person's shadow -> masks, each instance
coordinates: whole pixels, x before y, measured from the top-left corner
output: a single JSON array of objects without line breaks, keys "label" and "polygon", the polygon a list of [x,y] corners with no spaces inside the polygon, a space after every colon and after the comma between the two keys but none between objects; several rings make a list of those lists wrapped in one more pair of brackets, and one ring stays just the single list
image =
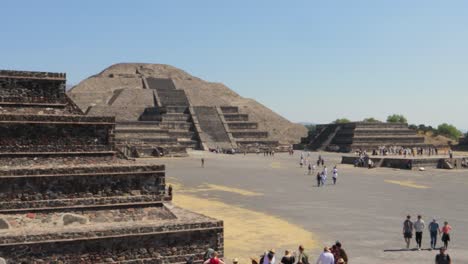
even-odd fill
[{"label": "person's shadow", "polygon": [[[403,248],[401,249],[385,249],[382,251],[387,252],[396,252],[413,251],[418,251],[418,249],[416,248],[411,248],[409,249]],[[434,249],[428,248],[421,248],[421,251],[431,251]]]}]

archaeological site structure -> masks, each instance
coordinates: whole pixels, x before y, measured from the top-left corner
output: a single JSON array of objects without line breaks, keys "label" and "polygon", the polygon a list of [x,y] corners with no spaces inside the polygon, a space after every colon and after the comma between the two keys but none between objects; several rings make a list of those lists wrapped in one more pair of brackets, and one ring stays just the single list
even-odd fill
[{"label": "archaeological site structure", "polygon": [[[87,116],[65,95],[65,74],[40,72],[0,71],[0,204],[0,257],[11,263],[86,263],[180,263],[191,257],[199,264],[205,251],[209,246],[223,253],[223,222],[172,206],[172,192],[166,188],[164,165],[143,165],[120,158],[121,154],[115,148],[115,123],[113,117]],[[167,115],[178,120],[184,113],[173,117],[168,107]],[[153,109],[149,108],[144,112],[151,116]]]},{"label": "archaeological site structure", "polygon": [[410,148],[430,147],[430,145],[425,143],[425,136],[418,135],[416,131],[409,129],[407,124],[399,123],[363,122],[352,122],[348,123],[317,125],[316,131],[309,133],[308,137],[302,138],[302,147],[311,150],[324,150],[342,152],[367,151],[369,153],[380,147],[387,147],[394,146]]},{"label": "archaeological site structure", "polygon": [[241,97],[222,84],[206,82],[172,66],[157,64],[137,64],[123,63],[114,65],[74,86],[68,94],[88,116],[115,116],[117,124],[115,134],[116,145],[130,156],[141,157],[183,154],[186,149],[231,149],[250,152],[260,150],[285,150],[308,132],[304,126],[292,123],[255,101]]}]

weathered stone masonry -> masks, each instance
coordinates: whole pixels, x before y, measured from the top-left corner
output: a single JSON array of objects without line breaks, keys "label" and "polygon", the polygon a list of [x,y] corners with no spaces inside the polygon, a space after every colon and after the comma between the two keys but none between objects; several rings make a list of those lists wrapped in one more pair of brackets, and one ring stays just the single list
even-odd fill
[{"label": "weathered stone masonry", "polygon": [[0,256],[6,259],[8,263],[47,263],[54,261],[61,263],[166,263],[185,262],[186,258],[193,257],[196,263],[200,263],[204,252],[209,246],[223,253],[223,222],[172,206],[170,202],[173,197],[166,192],[164,165],[142,165],[117,158],[114,140],[115,123],[112,117],[84,116],[65,94],[65,74],[34,72],[0,71],[0,181]]}]

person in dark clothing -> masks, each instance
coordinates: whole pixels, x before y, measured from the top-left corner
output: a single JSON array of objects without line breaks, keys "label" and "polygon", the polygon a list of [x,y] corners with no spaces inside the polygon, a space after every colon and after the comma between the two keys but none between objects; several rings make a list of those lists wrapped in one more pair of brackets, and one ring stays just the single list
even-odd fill
[{"label": "person in dark clothing", "polygon": [[339,258],[341,258],[346,262],[344,263],[348,263],[348,257],[345,250],[342,248],[342,244],[338,241],[336,241],[335,246],[336,246],[336,250],[338,254],[336,254],[340,257],[336,258],[336,262]]},{"label": "person in dark clothing", "polygon": [[320,187],[321,183],[321,175],[319,171],[316,176],[317,183],[317,187]]},{"label": "person in dark clothing", "polygon": [[294,264],[295,262],[295,257],[292,255],[291,254],[289,250],[285,250],[285,255],[282,257],[281,262],[283,264]]},{"label": "person in dark clothing", "polygon": [[441,249],[440,247],[440,253],[436,255],[435,260],[435,264],[451,264],[451,259],[449,255],[447,253],[446,255],[446,250],[443,246]]}]

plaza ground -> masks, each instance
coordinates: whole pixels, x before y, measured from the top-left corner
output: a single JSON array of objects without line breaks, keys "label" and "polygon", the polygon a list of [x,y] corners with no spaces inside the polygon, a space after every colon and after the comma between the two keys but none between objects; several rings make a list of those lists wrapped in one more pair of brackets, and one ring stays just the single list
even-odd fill
[{"label": "plaza ground", "polygon": [[[217,218],[225,220],[225,256],[229,263],[232,258],[236,257],[246,264],[249,257],[258,256],[266,249],[275,248],[280,258],[285,248],[295,250],[299,244],[304,244],[314,264],[324,245],[331,245],[337,240],[341,241],[350,258],[350,263],[366,264],[381,263],[433,263],[437,251],[403,251],[402,223],[406,215],[411,214],[415,220],[417,214],[422,214],[427,225],[434,216],[441,223],[446,220],[453,226],[452,240],[448,252],[456,263],[468,263],[468,211],[466,207],[468,183],[468,170],[445,170],[429,169],[423,172],[379,168],[371,170],[340,164],[340,154],[320,153],[330,169],[337,163],[339,170],[338,185],[331,185],[330,175],[326,186],[317,188],[315,175],[307,175],[307,169],[299,166],[300,151],[293,156],[283,153],[270,157],[255,154],[241,155],[228,155],[194,151],[186,158],[141,159],[142,163],[166,163],[167,182],[174,186],[174,203],[179,206]],[[423,238],[423,248],[429,248],[429,234],[425,232]],[[312,152],[309,159],[315,163],[319,154]],[[199,160],[205,158],[205,168],[201,168]]]}]

